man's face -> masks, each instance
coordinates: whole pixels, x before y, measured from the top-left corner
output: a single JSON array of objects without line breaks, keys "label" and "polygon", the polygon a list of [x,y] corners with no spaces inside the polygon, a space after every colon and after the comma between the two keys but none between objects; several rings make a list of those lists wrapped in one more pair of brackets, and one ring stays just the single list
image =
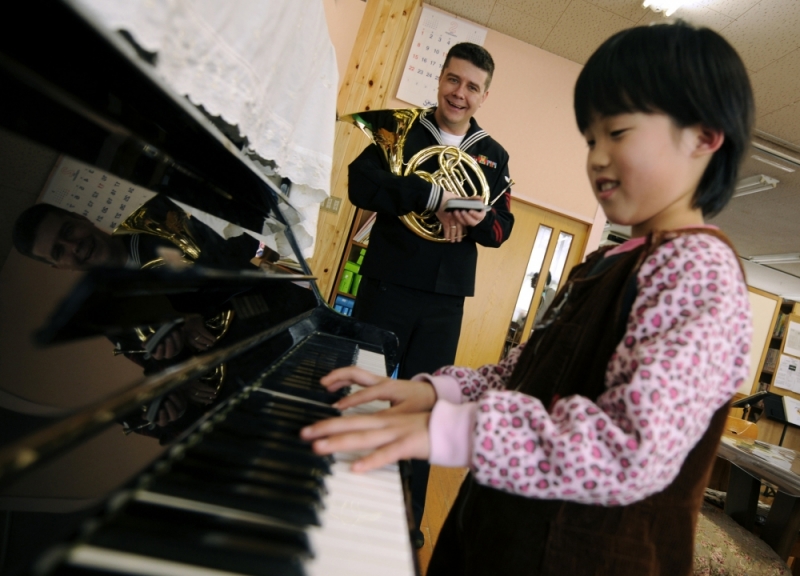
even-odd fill
[{"label": "man's face", "polygon": [[443,70],[439,80],[438,91],[438,107],[435,113],[436,120],[442,130],[455,135],[462,135],[467,132],[470,119],[475,113],[485,100],[489,93],[485,86],[489,74],[466,60],[458,58],[451,58],[447,65]]},{"label": "man's face", "polygon": [[55,268],[73,270],[84,270],[101,266],[124,266],[124,252],[120,252],[116,239],[98,229],[86,219],[78,215],[72,214],[48,213],[38,226],[32,252],[36,256],[47,261]]}]

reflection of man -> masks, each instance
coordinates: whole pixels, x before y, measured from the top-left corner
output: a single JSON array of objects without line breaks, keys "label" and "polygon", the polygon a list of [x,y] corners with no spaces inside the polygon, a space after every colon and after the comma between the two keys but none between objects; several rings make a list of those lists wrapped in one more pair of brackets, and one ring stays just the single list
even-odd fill
[{"label": "reflection of man", "polygon": [[[84,217],[49,204],[36,204],[22,213],[15,222],[13,237],[15,247],[21,254],[41,261],[59,269],[81,271],[99,267],[141,267],[157,258],[160,248],[177,248],[171,241],[145,233],[140,234],[110,235],[100,230]],[[151,353],[151,358],[146,361],[135,352],[144,344],[133,333],[128,337],[118,337],[115,342],[118,349],[127,351],[126,357],[143,367],[146,373],[155,372],[191,353],[206,351],[216,342],[216,337],[207,328],[202,317],[196,314],[189,314],[181,325],[168,333]],[[196,263],[233,269],[251,266],[249,259],[255,255],[259,242],[248,236],[224,241],[202,223],[192,222],[187,232],[203,247]],[[154,422],[162,428],[182,417],[189,403],[206,404],[216,397],[216,389],[198,381],[191,381],[184,389],[168,394]],[[181,209],[162,197],[157,197],[146,204],[156,221],[165,222],[175,219],[175,214],[185,215]],[[144,427],[132,426],[139,431],[144,431]]]},{"label": "reflection of man", "polygon": [[[139,268],[156,259],[160,248],[168,247],[175,250],[175,245],[168,240],[148,233],[117,235],[109,235],[97,228],[88,220],[82,216],[48,204],[36,204],[22,213],[17,219],[14,229],[14,245],[20,253],[49,264],[59,269],[84,270],[102,266],[116,267],[129,266]],[[254,257],[259,245],[258,241],[246,235],[224,240],[205,225],[192,219],[187,219],[187,232],[201,248],[198,264],[216,268],[237,269],[251,267],[250,259]],[[145,205],[151,218],[162,226],[167,226],[169,222],[185,217],[185,212],[162,196],[156,196]]]},{"label": "reflection of man", "polygon": [[[430,372],[454,361],[461,327],[464,296],[473,296],[477,258],[477,244],[496,248],[508,238],[513,224],[508,195],[498,198],[508,184],[508,153],[481,128],[472,117],[487,97],[494,67],[490,54],[479,45],[463,43],[453,46],[447,56],[438,84],[438,106],[421,118],[408,132],[404,149],[404,162],[420,150],[435,145],[444,144],[458,147],[476,159],[490,186],[492,200],[497,200],[490,211],[444,211],[444,203],[456,195],[415,175],[395,176],[382,167],[380,150],[374,145],[367,148],[349,167],[349,198],[357,207],[378,212],[361,271],[362,277],[353,313],[355,318],[394,332],[399,337],[399,378],[409,378],[420,372]],[[432,209],[443,225],[446,242],[439,243],[420,238],[404,226],[397,216]],[[420,523],[428,472],[415,466],[412,493],[416,523]],[[422,169],[432,173],[439,167],[435,158],[423,164]],[[421,545],[421,532],[416,532],[414,544]]]},{"label": "reflection of man", "polygon": [[21,254],[37,259],[59,269],[76,270],[86,270],[99,266],[121,267],[126,265],[130,255],[126,240],[121,236],[111,236],[101,231],[84,217],[48,204],[37,204],[22,213],[16,222],[14,232],[14,245]]}]

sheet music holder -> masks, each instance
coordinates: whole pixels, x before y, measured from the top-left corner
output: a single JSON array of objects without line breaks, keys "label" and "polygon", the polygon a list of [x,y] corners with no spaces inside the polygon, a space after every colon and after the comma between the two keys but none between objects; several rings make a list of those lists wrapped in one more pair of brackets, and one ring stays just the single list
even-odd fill
[{"label": "sheet music holder", "polygon": [[759,391],[759,392],[741,399],[732,403],[730,407],[737,408],[745,408],[753,405],[762,399],[770,393],[767,391]]},{"label": "sheet music holder", "polygon": [[800,428],[800,420],[788,417],[786,408],[785,397],[781,395],[768,392],[764,399],[765,416],[770,419],[774,420],[783,424],[783,430],[780,438],[779,445],[781,445],[785,437],[786,431],[789,425]]}]

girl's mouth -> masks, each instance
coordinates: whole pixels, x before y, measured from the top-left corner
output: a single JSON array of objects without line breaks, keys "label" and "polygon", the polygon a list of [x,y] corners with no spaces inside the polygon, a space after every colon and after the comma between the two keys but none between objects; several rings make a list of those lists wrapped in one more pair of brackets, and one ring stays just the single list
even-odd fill
[{"label": "girl's mouth", "polygon": [[604,179],[596,181],[597,197],[600,200],[606,200],[612,196],[619,186],[619,181],[609,180]]}]

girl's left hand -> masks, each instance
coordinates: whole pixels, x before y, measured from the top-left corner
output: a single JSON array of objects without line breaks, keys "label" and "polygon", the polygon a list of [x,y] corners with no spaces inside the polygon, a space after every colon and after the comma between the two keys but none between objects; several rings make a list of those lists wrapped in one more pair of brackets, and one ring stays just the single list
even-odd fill
[{"label": "girl's left hand", "polygon": [[301,430],[301,437],[306,440],[313,440],[313,450],[319,454],[330,454],[336,452],[376,449],[371,454],[355,462],[352,467],[353,472],[365,472],[399,460],[412,458],[427,460],[430,454],[430,444],[428,430],[430,412],[409,414],[382,414],[343,417],[330,419],[316,423]]}]

